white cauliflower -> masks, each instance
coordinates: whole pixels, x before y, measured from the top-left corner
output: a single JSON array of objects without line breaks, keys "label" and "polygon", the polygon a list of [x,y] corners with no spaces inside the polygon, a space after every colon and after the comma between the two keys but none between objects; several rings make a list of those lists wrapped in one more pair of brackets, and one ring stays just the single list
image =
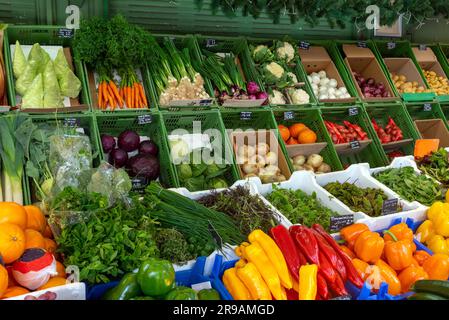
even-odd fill
[{"label": "white cauliflower", "polygon": [[279,59],[284,59],[287,61],[285,62],[289,62],[294,58],[295,54],[295,50],[292,45],[288,42],[283,42],[283,46],[279,47],[276,51],[276,53]]},{"label": "white cauliflower", "polygon": [[271,63],[266,65],[265,68],[265,79],[267,83],[275,83],[283,77],[285,71],[282,66],[275,62],[271,62]]},{"label": "white cauliflower", "polygon": [[253,50],[252,54],[253,58],[256,63],[261,63],[268,60],[272,59],[273,55],[273,54],[269,48],[265,45],[259,45]]},{"label": "white cauliflower", "polygon": [[286,104],[286,101],[283,94],[279,91],[277,90],[273,90],[271,94],[269,96],[269,103],[272,104],[276,104],[281,105]]},{"label": "white cauliflower", "polygon": [[288,92],[289,95],[293,104],[298,105],[309,103],[310,99],[309,101],[310,98],[307,92],[302,89],[290,89]]},{"label": "white cauliflower", "polygon": [[292,83],[294,84],[298,83],[298,82],[297,78],[295,74],[291,72],[288,72],[287,74],[290,78]]}]

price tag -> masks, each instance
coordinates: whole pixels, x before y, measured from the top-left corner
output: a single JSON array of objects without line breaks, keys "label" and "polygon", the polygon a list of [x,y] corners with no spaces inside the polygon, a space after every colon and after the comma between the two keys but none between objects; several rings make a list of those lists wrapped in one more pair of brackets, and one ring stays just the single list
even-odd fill
[{"label": "price tag", "polygon": [[357,43],[357,47],[363,48],[367,48],[367,43],[364,41],[358,41]]},{"label": "price tag", "polygon": [[348,109],[349,116],[354,116],[359,114],[359,111],[357,107],[352,107]]},{"label": "price tag", "polygon": [[424,111],[425,111],[427,112],[432,110],[432,108],[431,104],[427,103],[425,103],[424,106]]},{"label": "price tag", "polygon": [[240,115],[240,119],[243,120],[251,120],[252,116],[252,112],[241,112]]},{"label": "price tag", "polygon": [[192,284],[191,287],[194,291],[200,291],[204,289],[210,289],[212,288],[211,283],[210,281],[205,281],[200,283]]},{"label": "price tag", "polygon": [[359,149],[360,147],[360,142],[357,140],[349,142],[349,145],[351,149]]},{"label": "price tag", "polygon": [[310,46],[310,43],[304,41],[300,41],[299,44],[299,48],[304,50],[308,50]]},{"label": "price tag", "polygon": [[152,116],[148,114],[144,114],[146,115],[139,115],[137,121],[138,119],[138,124],[141,125],[148,124],[152,122]]},{"label": "price tag", "polygon": [[212,99],[202,99],[204,100],[200,100],[199,103],[200,106],[210,106],[212,103]]},{"label": "price tag", "polygon": [[329,300],[351,300],[352,298],[352,296],[348,294],[348,295],[339,296],[339,297],[332,298]]},{"label": "price tag", "polygon": [[424,44],[420,44],[419,46],[419,50],[422,51],[426,51],[427,50],[427,46]]},{"label": "price tag", "polygon": [[216,40],[217,39],[206,39],[206,48],[208,48],[213,47],[217,45]]},{"label": "price tag", "polygon": [[136,177],[131,180],[132,186],[132,190],[140,194],[143,194],[148,183],[147,179],[143,177]]},{"label": "price tag", "polygon": [[292,111],[286,111],[288,112],[284,112],[284,120],[290,120],[294,119],[294,112]]},{"label": "price tag", "polygon": [[382,210],[382,215],[387,215],[392,214],[397,212],[399,202],[397,198],[392,198],[394,199],[389,199],[384,201],[383,203]]},{"label": "price tag", "polygon": [[61,27],[58,31],[58,37],[61,38],[73,38],[74,34],[74,29],[62,28]]},{"label": "price tag", "polygon": [[387,45],[387,49],[391,50],[395,48],[396,48],[396,43],[394,42],[388,42]]},{"label": "price tag", "polygon": [[330,218],[330,231],[332,232],[336,232],[343,228],[344,227],[350,225],[354,223],[354,215],[352,214],[346,214],[348,215],[344,215],[332,216]]},{"label": "price tag", "polygon": [[67,127],[75,127],[79,126],[79,119],[75,118],[65,118],[64,121],[64,126]]}]

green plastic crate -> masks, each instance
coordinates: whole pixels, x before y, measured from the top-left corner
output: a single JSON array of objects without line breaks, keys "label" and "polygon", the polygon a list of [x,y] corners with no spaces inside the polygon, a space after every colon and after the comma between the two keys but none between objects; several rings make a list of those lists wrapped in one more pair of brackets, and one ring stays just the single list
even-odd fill
[{"label": "green plastic crate", "polygon": [[[361,127],[367,134],[368,138],[373,141],[364,148],[359,151],[357,150],[350,154],[340,154],[337,149],[337,153],[344,168],[352,164],[361,163],[369,163],[371,167],[378,167],[383,166],[389,162],[380,144],[380,142],[372,126],[369,118],[363,105],[358,105],[355,107],[350,108],[346,107],[335,107],[321,108],[322,117],[324,121],[329,121],[343,125],[343,121],[346,120]],[[354,110],[355,115],[350,115],[350,109]],[[356,112],[354,108],[358,109]]]},{"label": "green plastic crate", "polygon": [[381,145],[388,157],[389,152],[397,150],[401,151],[407,155],[413,155],[414,149],[414,143],[416,139],[420,139],[420,135],[417,129],[409,115],[404,105],[400,104],[387,104],[383,105],[365,105],[366,110],[370,119],[374,119],[377,123],[377,124],[383,128],[387,125],[390,116],[394,120],[397,125],[402,131],[404,140],[409,139],[413,139],[408,143],[394,146],[393,144]]},{"label": "green plastic crate", "polygon": [[[305,109],[301,110],[293,109],[273,110],[274,117],[278,125],[284,125],[288,127],[298,122],[303,123],[309,128],[314,131],[317,136],[317,142],[326,142],[327,144],[320,153],[323,157],[325,162],[330,165],[333,171],[338,171],[343,169],[343,168],[336,152],[331,139],[327,131],[320,113],[319,109]],[[289,159],[288,154],[287,157]]]},{"label": "green plastic crate", "polygon": [[449,119],[449,103],[441,103],[440,106],[443,113],[446,119]]},{"label": "green plastic crate", "polygon": [[[420,67],[411,49],[410,43],[407,41],[396,41],[378,40],[374,40],[376,52],[378,59],[391,58],[410,58],[414,64],[419,73],[421,78],[425,85],[425,89],[429,88],[428,84]],[[385,66],[385,73],[389,81],[392,88],[397,96],[401,96],[403,100],[407,102],[424,101],[433,101],[436,95],[432,92],[428,93],[404,93],[402,94],[397,90],[391,77],[389,70],[384,60],[383,68]],[[410,78],[409,81],[413,81]]]},{"label": "green plastic crate", "polygon": [[[226,182],[230,185],[239,179],[239,175],[235,164],[234,159],[231,155],[233,154],[229,138],[227,134],[218,110],[209,110],[200,112],[190,111],[165,112],[161,113],[168,136],[173,132],[179,134],[173,131],[179,129],[183,129],[190,133],[202,133],[211,135],[211,143],[215,141],[213,136],[214,132],[208,130],[218,130],[220,135],[222,152],[224,152],[224,159],[228,160],[230,168],[225,175]],[[179,179],[177,170],[175,168],[174,173],[176,187],[182,187]],[[200,122],[201,127],[197,129],[194,127],[194,122]],[[230,158],[226,158],[227,155]]]},{"label": "green plastic crate", "polygon": [[[41,45],[54,45],[66,47],[71,47],[71,43],[73,34],[64,27],[62,26],[24,26],[8,26],[5,32],[4,43],[4,53],[6,69],[8,97],[9,101],[12,106],[16,106],[17,104],[16,100],[15,83],[13,72],[11,51],[10,50],[10,44],[14,44],[18,40],[21,45],[32,45],[37,42]],[[79,97],[81,106],[87,111],[89,110],[90,102],[87,83],[82,64],[73,58],[73,51],[72,53],[72,57],[75,75],[81,80],[82,88]],[[80,111],[80,108],[60,108],[57,112],[63,112]],[[31,109],[28,113],[35,113]],[[43,112],[35,112],[39,113]]]},{"label": "green plastic crate", "polygon": [[[47,126],[56,128],[57,126],[62,127],[66,125],[66,123],[77,123],[69,126],[77,128],[83,128],[85,134],[89,137],[91,144],[92,148],[93,160],[93,167],[97,167],[100,163],[101,159],[100,155],[101,149],[100,147],[98,133],[95,121],[95,116],[91,113],[84,114],[64,114],[42,115],[31,115],[32,120],[38,127],[43,126]],[[34,203],[36,200],[35,193],[35,189],[33,183],[31,179],[29,179],[30,188],[30,200]]]},{"label": "green plastic crate", "polygon": [[[159,149],[158,157],[160,165],[160,177],[159,179],[162,185],[167,188],[176,186],[176,180],[174,172],[174,167],[170,159],[170,154],[167,143],[165,127],[160,113],[155,112],[153,113],[147,112],[143,114],[135,114],[131,113],[123,114],[96,114],[96,123],[98,130],[98,135],[101,145],[101,134],[108,134],[116,137],[125,130],[133,130],[141,136],[148,136],[151,140],[155,142]],[[107,161],[104,153],[102,149],[100,155],[103,160]]]},{"label": "green plastic crate", "polygon": [[429,102],[425,103],[411,103],[405,104],[408,112],[412,120],[413,121],[417,120],[438,119],[442,119],[448,128],[449,130],[449,126],[447,120],[439,103],[437,102]]}]

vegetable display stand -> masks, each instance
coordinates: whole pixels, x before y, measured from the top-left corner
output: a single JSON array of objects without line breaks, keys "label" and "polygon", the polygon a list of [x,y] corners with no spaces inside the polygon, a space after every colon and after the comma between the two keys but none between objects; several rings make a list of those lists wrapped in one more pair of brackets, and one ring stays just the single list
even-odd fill
[{"label": "vegetable display stand", "polygon": [[[148,72],[152,89],[152,105],[156,105],[160,111],[189,111],[193,110],[198,111],[209,110],[214,105],[213,90],[210,80],[206,77],[202,77],[201,81],[197,81],[197,75],[200,75],[198,66],[203,59],[195,36],[191,35],[180,36],[176,35],[160,34],[162,35],[154,35],[159,45],[158,50],[165,60],[160,63],[148,63]],[[198,97],[196,94],[201,91],[203,97]],[[172,75],[167,76],[168,72]],[[191,96],[194,92],[195,96]]]},{"label": "vegetable display stand", "polygon": [[431,91],[422,71],[413,53],[409,41],[397,41],[375,40],[378,58],[383,61],[386,68],[384,71],[396,95],[401,96],[403,100],[407,102],[422,101],[432,101],[435,97],[435,93]]},{"label": "vegetable display stand", "polygon": [[270,39],[261,39],[249,38],[248,41],[249,48],[246,59],[252,63],[253,67],[263,84],[263,88],[269,95],[270,106],[283,108],[293,104],[296,107],[311,107],[316,106],[317,102],[314,97],[312,89],[308,81],[304,70],[299,58],[298,52],[296,48],[296,41],[286,37],[283,39],[276,40]]},{"label": "vegetable display stand", "polygon": [[373,41],[336,41],[334,49],[343,59],[346,72],[349,74],[361,100],[366,103],[376,103],[394,101],[399,99],[395,94],[385,74],[386,67],[384,67],[383,62],[375,57],[376,49]]},{"label": "vegetable display stand", "polygon": [[262,87],[262,83],[255,70],[251,60],[248,60],[248,47],[245,38],[239,38],[235,39],[224,37],[209,37],[198,35],[196,37],[200,52],[202,56],[203,65],[200,69],[203,77],[209,79],[213,87],[214,95],[220,107],[226,109],[263,107],[268,106],[267,96]]},{"label": "vegetable display stand", "polygon": [[[312,88],[316,102],[325,106],[353,104],[359,100],[357,93],[345,69],[343,61],[333,48],[335,44],[331,41],[323,40],[316,40],[314,41],[300,41],[298,50],[302,65],[308,77],[307,77]],[[330,87],[328,81],[321,79],[325,78],[330,79],[335,79],[337,83],[336,87],[332,86],[333,90],[329,91],[321,88],[326,86]],[[330,91],[334,96],[337,89],[339,92],[338,97],[333,98],[328,96]],[[323,70],[325,73],[325,77],[318,79],[316,76],[324,75]],[[348,98],[346,94],[350,95]]]},{"label": "vegetable display stand", "polygon": [[297,123],[302,123],[312,130],[317,136],[316,143],[286,145],[289,160],[290,159],[298,155],[308,156],[312,154],[318,154],[322,155],[324,162],[330,165],[333,171],[343,170],[343,168],[325,126],[319,110],[317,109],[304,109],[300,110],[291,108],[293,109],[277,110],[273,110],[273,114],[278,125],[283,125],[288,127]]},{"label": "vegetable display stand", "polygon": [[[420,135],[410,117],[405,107],[401,104],[387,104],[383,105],[365,105],[365,108],[379,138],[383,149],[390,159],[394,156],[407,155],[413,155],[414,149],[414,141],[420,138]],[[389,123],[391,127],[392,121],[394,123],[390,133],[385,133],[384,129],[388,129]],[[376,131],[376,126],[373,125],[376,124],[380,128]],[[395,129],[398,127],[399,131]]]},{"label": "vegetable display stand", "polygon": [[[449,129],[449,125],[441,107],[439,103],[435,102],[428,102],[426,103],[409,103],[405,105],[409,114],[411,118],[414,122],[418,129],[420,131],[417,123],[425,121],[436,120],[440,119],[445,126],[445,127]],[[432,130],[428,130],[425,137],[429,138],[429,136],[437,134]],[[422,131],[419,136],[424,137]]]},{"label": "vegetable display stand", "polygon": [[[157,145],[158,149],[158,154],[160,169],[159,180],[162,185],[166,187],[172,187],[176,186],[176,181],[173,164],[170,160],[168,147],[166,137],[166,131],[160,113],[151,113],[147,111],[146,113],[137,115],[133,113],[107,114],[96,114],[96,123],[98,130],[98,137],[101,138],[101,135],[106,134],[117,138],[124,130],[132,130],[141,136],[147,137]],[[101,150],[101,156],[103,160],[108,161],[104,150]],[[136,183],[139,181],[136,178]]]},{"label": "vegetable display stand", "polygon": [[[88,111],[90,103],[86,80],[83,67],[81,63],[72,57],[71,45],[74,29],[67,29],[63,26],[18,26],[8,26],[5,33],[4,42],[4,52],[7,80],[8,99],[12,107],[21,106],[20,96],[17,91],[15,84],[13,66],[13,57],[12,50],[15,49],[15,44],[17,40],[24,50],[30,48],[34,44],[39,43],[52,60],[57,56],[58,49],[62,50],[64,60],[62,60],[78,79],[81,88],[77,97],[73,98],[65,97],[63,102],[64,107],[55,108],[53,107],[42,107],[42,102],[39,107],[25,107],[20,110],[30,113],[73,112]],[[66,82],[65,91],[73,90],[74,81]],[[30,84],[28,92],[34,89]],[[45,79],[45,85],[49,84],[48,79]],[[30,98],[30,105],[33,103]],[[25,69],[24,73],[28,71]]]},{"label": "vegetable display stand", "polygon": [[[239,180],[239,175],[232,154],[232,149],[222,119],[218,110],[209,110],[200,112],[192,111],[185,111],[165,112],[161,113],[168,136],[172,135],[199,134],[207,135],[211,145],[222,153],[218,156],[225,161],[226,166],[228,169],[225,174],[224,178],[229,186],[230,185],[237,180]],[[175,187],[182,187],[179,174],[177,170],[174,170],[175,182]],[[171,150],[170,142],[168,145]]]},{"label": "vegetable display stand", "polygon": [[[368,162],[373,167],[386,165],[385,164],[389,162],[381,146],[378,138],[372,127],[371,123],[365,109],[362,105],[358,105],[355,107],[335,107],[321,108],[322,117],[325,123],[328,122],[332,122],[332,124],[343,124],[343,121],[347,121],[352,124],[358,125],[365,134],[367,138],[359,141],[358,138],[353,139],[349,142],[338,143],[341,141],[334,141],[334,146],[341,162],[344,168],[350,165],[350,164]],[[333,140],[338,137],[330,133]]]}]

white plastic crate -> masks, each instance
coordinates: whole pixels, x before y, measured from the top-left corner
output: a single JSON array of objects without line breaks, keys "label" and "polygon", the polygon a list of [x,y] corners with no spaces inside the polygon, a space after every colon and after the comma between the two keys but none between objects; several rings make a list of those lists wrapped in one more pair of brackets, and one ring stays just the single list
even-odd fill
[{"label": "white plastic crate", "polygon": [[38,291],[27,293],[26,294],[10,298],[3,300],[24,300],[26,296],[30,295],[36,297],[36,298],[45,293],[49,291],[56,293],[56,300],[86,300],[86,286],[82,281],[77,283],[72,283],[60,286],[50,288]]}]

